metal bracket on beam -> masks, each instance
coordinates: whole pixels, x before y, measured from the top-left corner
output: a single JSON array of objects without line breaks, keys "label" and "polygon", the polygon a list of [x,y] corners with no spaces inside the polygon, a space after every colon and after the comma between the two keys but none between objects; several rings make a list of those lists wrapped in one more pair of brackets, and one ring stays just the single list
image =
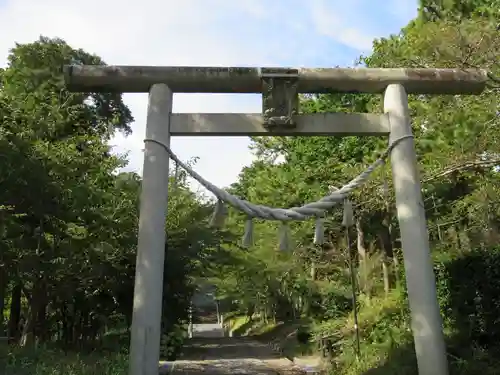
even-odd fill
[{"label": "metal bracket on beam", "polygon": [[298,69],[280,68],[260,68],[260,76],[262,83],[262,112],[264,123],[264,127],[269,130],[289,129],[295,127],[296,123],[293,117],[299,113],[298,81],[299,73]]}]

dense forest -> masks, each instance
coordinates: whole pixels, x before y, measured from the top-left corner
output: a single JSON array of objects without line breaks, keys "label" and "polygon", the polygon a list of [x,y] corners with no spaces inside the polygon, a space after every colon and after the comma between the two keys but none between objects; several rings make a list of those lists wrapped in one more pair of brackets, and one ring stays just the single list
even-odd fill
[{"label": "dense forest", "polygon": [[[24,347],[53,342],[68,350],[95,346],[109,331],[129,327],[131,319],[138,223],[138,197],[141,179],[136,173],[116,173],[127,162],[123,156],[113,154],[108,142],[115,131],[130,133],[131,114],[119,95],[103,94],[76,94],[65,91],[61,68],[64,63],[104,64],[100,58],[72,48],[61,40],[42,37],[34,43],[16,45],[11,51],[8,68],[0,72],[0,111],[1,189],[0,312],[3,334],[12,343]],[[167,258],[165,265],[165,289],[164,346],[167,351],[179,341],[168,333],[177,332],[185,319],[194,282],[204,271],[202,265],[208,262],[216,237],[203,222],[212,209],[188,189],[185,174],[179,173],[173,178],[169,202]]]},{"label": "dense forest", "polygon": [[[0,366],[31,366],[62,351],[71,352],[126,353],[127,333],[131,318],[138,221],[138,200],[141,178],[138,174],[117,172],[127,163],[125,155],[116,155],[108,143],[115,132],[131,133],[132,115],[118,94],[70,93],[65,90],[60,67],[65,64],[105,64],[99,57],[69,46],[62,40],[42,37],[37,41],[12,47],[7,68],[0,70],[0,315],[0,335],[8,338],[7,356],[1,348]],[[231,209],[225,228],[215,230],[208,225],[213,205],[190,190],[185,172],[172,173],[167,222],[162,351],[165,357],[174,357],[184,334],[191,297],[202,279],[215,285],[220,306],[227,317],[246,315],[254,325],[268,326],[297,321],[311,343],[326,336],[333,345],[329,353],[330,367],[339,374],[416,374],[391,174],[389,164],[353,195],[355,225],[346,242],[341,209],[330,211],[326,221],[326,244],[313,246],[314,222],[291,223],[293,247],[289,252],[277,251],[277,223],[255,221],[255,244],[247,250],[239,245],[246,217]],[[479,96],[410,96],[410,106],[423,185],[423,194],[452,372],[494,374],[499,359],[500,253],[500,129],[500,2],[496,0],[421,0],[418,16],[396,35],[374,41],[372,54],[358,58],[360,67],[422,67],[485,68],[491,72],[487,90]],[[354,177],[386,146],[388,140],[372,137],[258,137],[251,139],[256,161],[244,169],[229,191],[254,203],[280,207],[298,206],[316,200]],[[381,95],[328,94],[303,96],[300,103],[302,112],[381,112]],[[357,360],[349,262],[355,267],[361,360]],[[106,364],[120,370],[124,364],[112,364],[111,353],[105,357]],[[73,365],[84,371],[86,364]]]}]

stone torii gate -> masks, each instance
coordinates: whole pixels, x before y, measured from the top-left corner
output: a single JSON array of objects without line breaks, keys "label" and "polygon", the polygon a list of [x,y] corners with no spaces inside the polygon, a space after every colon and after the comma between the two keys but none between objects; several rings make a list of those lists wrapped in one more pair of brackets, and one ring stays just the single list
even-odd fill
[{"label": "stone torii gate", "polygon": [[[182,135],[242,136],[257,135],[283,136],[296,135],[323,135],[327,136],[368,135],[389,136],[390,141],[408,136],[392,150],[390,155],[403,252],[416,353],[420,375],[447,375],[448,370],[442,325],[437,297],[415,150],[409,115],[407,94],[480,94],[488,81],[486,72],[481,70],[431,69],[338,69],[171,67],[109,66],[84,66],[65,66],[65,78],[68,89],[74,92],[149,92],[146,138],[155,140],[169,146],[171,136]],[[147,142],[145,146],[133,312],[130,351],[130,375],[158,375],[158,367],[163,285],[165,226],[167,201],[169,156],[162,146],[154,142]],[[180,93],[263,93],[263,114],[172,114],[173,92]],[[384,114],[334,113],[299,114],[298,93],[329,93],[333,92],[384,93]]]}]

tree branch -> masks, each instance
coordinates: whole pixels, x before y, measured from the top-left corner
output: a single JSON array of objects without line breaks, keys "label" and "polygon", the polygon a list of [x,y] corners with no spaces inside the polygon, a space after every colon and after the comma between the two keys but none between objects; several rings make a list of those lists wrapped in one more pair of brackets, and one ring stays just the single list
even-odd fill
[{"label": "tree branch", "polygon": [[499,165],[500,163],[500,159],[494,159],[492,160],[486,160],[482,161],[468,162],[448,168],[427,178],[422,181],[422,183],[426,183],[435,179],[444,177],[449,175],[455,172],[460,172],[477,167],[485,167]]},{"label": "tree branch", "polygon": [[[500,165],[500,158],[497,159],[471,162],[466,162],[461,164],[446,168],[439,172],[429,177],[422,180],[422,184],[427,183],[439,178],[445,177],[455,172],[462,172],[471,169],[475,168],[480,167],[484,168],[490,166]],[[375,201],[381,198],[378,196],[368,200],[354,205],[354,208],[358,208]],[[382,184],[378,184],[375,188],[384,186]]]}]

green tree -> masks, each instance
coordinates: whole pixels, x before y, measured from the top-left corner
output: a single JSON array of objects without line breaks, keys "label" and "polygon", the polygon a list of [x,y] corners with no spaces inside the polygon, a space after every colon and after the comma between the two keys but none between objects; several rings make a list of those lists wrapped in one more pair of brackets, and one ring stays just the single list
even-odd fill
[{"label": "green tree", "polygon": [[[108,141],[117,130],[129,134],[132,115],[118,94],[70,93],[65,90],[61,67],[65,64],[105,64],[99,57],[74,49],[61,40],[42,37],[33,43],[19,44],[11,51],[8,67],[0,73],[0,171],[2,188],[0,193],[1,235],[0,311],[8,320],[9,336],[25,345],[35,341],[42,342],[59,341],[69,347],[101,340],[109,329],[129,326],[131,321],[139,208],[140,176],[134,173],[116,173],[128,162],[122,156],[112,154]],[[205,218],[211,208],[189,190],[185,177],[180,176],[169,195],[168,238],[164,285],[165,294],[164,333],[177,332],[187,316],[187,306],[197,277],[205,271],[207,255],[215,256],[214,246],[216,238],[209,232]],[[166,345],[178,345],[178,339]]]}]

